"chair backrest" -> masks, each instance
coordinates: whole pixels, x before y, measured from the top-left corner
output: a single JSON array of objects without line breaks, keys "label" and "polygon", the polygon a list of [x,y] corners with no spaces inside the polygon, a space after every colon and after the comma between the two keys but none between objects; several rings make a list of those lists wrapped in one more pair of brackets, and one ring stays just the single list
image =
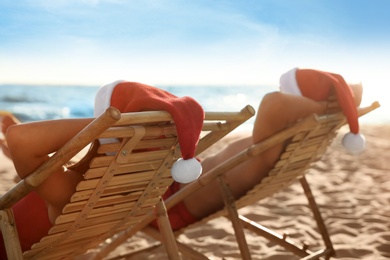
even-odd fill
[{"label": "chair backrest", "polygon": [[[203,180],[201,178],[191,184],[194,188],[189,186],[187,191],[183,190],[167,200],[166,203],[168,209],[183,197],[185,196],[185,192],[191,192],[198,187],[197,182],[201,182],[204,185],[219,175],[223,174],[224,170],[244,161],[249,157],[255,156],[275,145],[279,143],[285,143],[286,147],[274,167],[264,179],[253,187],[247,194],[238,199],[235,203],[237,208],[241,208],[255,203],[273,194],[290,185],[302,176],[307,173],[308,169],[321,158],[336,135],[341,127],[346,124],[346,119],[342,112],[338,112],[321,116],[313,115],[278,133],[269,138],[264,141],[254,145],[228,161],[212,170]],[[193,224],[197,225],[228,214],[226,209],[216,212]],[[358,109],[359,117],[379,107],[379,103],[375,101],[371,106]]]},{"label": "chair backrest", "polygon": [[[64,208],[62,213],[56,220],[55,224],[50,230],[48,235],[32,246],[31,250],[24,253],[24,257],[30,259],[57,259],[70,258],[82,254],[88,250],[97,246],[115,234],[138,224],[144,217],[153,212],[162,195],[173,181],[170,172],[171,165],[180,157],[180,150],[175,125],[169,113],[161,111],[150,111],[152,112],[123,113],[118,121],[105,131],[94,138],[95,140],[88,155],[96,153],[89,166],[70,201]],[[206,112],[203,128],[204,133],[198,145],[198,154],[230,132],[249,118],[254,115],[254,109],[248,106],[240,112]]]}]

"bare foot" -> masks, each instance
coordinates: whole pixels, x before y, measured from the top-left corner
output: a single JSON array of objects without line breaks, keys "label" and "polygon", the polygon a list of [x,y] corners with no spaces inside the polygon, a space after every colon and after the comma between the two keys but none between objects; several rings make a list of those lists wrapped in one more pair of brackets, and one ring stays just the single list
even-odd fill
[{"label": "bare foot", "polygon": [[6,141],[4,139],[0,139],[0,148],[1,148],[3,152],[6,157],[12,160],[11,155],[8,148]]},{"label": "bare foot", "polygon": [[0,111],[0,119],[2,131],[2,132],[4,136],[9,126],[17,124],[21,123],[20,122],[13,114],[7,111]]}]

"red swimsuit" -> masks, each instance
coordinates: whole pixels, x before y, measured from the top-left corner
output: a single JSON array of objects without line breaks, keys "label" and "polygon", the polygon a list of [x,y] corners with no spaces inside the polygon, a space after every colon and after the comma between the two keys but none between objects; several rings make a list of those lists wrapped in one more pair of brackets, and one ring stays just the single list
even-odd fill
[{"label": "red swimsuit", "polygon": [[[37,193],[33,191],[14,205],[12,208],[21,245],[23,252],[30,249],[32,245],[40,240],[43,236],[47,235],[49,230],[52,226],[48,216],[48,210],[45,202]],[[3,236],[0,236],[0,259],[7,259],[6,254],[3,238]]]},{"label": "red swimsuit", "polygon": [[[197,221],[197,220],[188,210],[183,201],[181,201],[169,210],[168,211],[168,215],[172,229],[173,230],[175,231],[185,227]],[[173,182],[173,183],[168,189],[163,196],[162,196],[164,200],[168,198],[180,190],[180,183],[176,182]],[[151,223],[152,227],[158,228],[157,220],[156,220]]]}]

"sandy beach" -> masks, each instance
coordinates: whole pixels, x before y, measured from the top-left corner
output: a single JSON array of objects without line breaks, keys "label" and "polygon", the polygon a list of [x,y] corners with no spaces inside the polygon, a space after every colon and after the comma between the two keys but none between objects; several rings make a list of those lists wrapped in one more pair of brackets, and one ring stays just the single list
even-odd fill
[{"label": "sandy beach", "polygon": [[[351,259],[390,259],[390,125],[363,125],[362,130],[367,140],[366,150],[358,156],[353,156],[346,153],[340,145],[340,134],[328,150],[322,161],[315,166],[307,176],[328,228],[337,255],[334,259],[346,260]],[[314,248],[318,247],[319,237],[299,184],[297,183],[279,193],[256,204],[240,210],[242,214],[253,218],[260,223],[282,233],[287,231],[290,237],[296,241],[305,241]],[[239,253],[230,223],[225,218],[219,218],[201,226],[187,231],[179,239],[206,254],[211,259],[240,259]],[[264,239],[247,231],[246,236],[254,259],[266,259],[273,260],[296,259],[296,257]],[[13,180],[15,173],[12,163],[1,154],[0,158],[1,166],[1,194],[14,185]],[[123,254],[154,242],[141,233],[130,239],[116,250],[111,256]],[[116,258],[119,259],[167,259],[164,249],[160,247],[149,251],[131,256]],[[223,145],[225,141],[220,141],[214,148]]]}]

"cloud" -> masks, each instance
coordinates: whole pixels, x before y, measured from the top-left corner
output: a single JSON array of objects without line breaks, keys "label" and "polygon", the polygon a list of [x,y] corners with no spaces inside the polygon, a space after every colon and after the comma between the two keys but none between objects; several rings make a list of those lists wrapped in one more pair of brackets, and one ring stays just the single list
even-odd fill
[{"label": "cloud", "polygon": [[26,0],[26,3],[30,5],[31,6],[42,8],[48,10],[60,9],[62,8],[76,6],[95,6],[102,3],[109,3],[113,4],[123,2],[120,0]]},{"label": "cloud", "polygon": [[[26,0],[30,7],[17,14],[15,19],[0,31],[0,36],[3,40],[0,44],[0,70],[8,77],[1,80],[41,82],[55,81],[72,83],[95,84],[103,83],[120,78],[143,81],[147,83],[206,84],[229,84],[233,85],[270,83],[277,84],[278,76],[292,67],[299,66],[353,73],[367,67],[365,63],[371,63],[374,55],[363,54],[371,47],[359,42],[344,42],[338,27],[333,27],[333,22],[326,20],[329,10],[324,10],[315,4],[310,2],[311,9],[324,11],[319,14],[321,18],[310,24],[308,16],[302,14],[302,2],[295,7],[287,1],[282,6],[280,1],[249,1],[244,4],[238,1],[207,1],[145,0],[141,1],[99,0]],[[302,21],[298,15],[304,16]],[[375,52],[381,51],[376,47]]]}]

